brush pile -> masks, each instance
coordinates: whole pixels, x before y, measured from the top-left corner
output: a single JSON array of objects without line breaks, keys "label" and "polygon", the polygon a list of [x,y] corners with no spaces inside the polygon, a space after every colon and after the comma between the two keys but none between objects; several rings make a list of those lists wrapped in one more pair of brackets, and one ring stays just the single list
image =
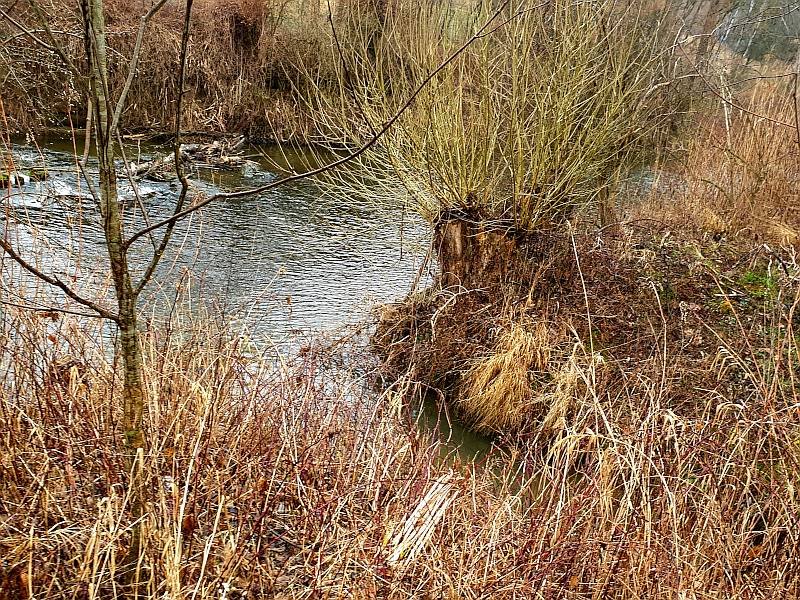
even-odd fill
[{"label": "brush pile", "polygon": [[[200,143],[182,144],[180,148],[181,159],[187,166],[204,169],[231,170],[240,170],[249,165],[256,164],[244,157],[243,151],[246,141],[245,136],[239,136],[233,139],[222,138],[208,143]],[[175,154],[171,152],[144,163],[130,165],[132,174],[135,178],[161,182],[176,180],[175,165]]]}]

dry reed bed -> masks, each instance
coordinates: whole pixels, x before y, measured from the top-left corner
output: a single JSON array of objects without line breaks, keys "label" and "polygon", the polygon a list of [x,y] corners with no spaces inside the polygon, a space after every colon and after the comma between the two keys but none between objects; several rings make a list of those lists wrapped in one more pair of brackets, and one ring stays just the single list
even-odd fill
[{"label": "dry reed bed", "polygon": [[[241,132],[263,140],[307,139],[311,123],[303,107],[292,94],[294,64],[309,64],[324,73],[330,52],[325,47],[325,13],[307,10],[314,3],[252,0],[199,0],[194,3],[191,39],[187,65],[183,128],[213,133]],[[13,131],[20,133],[55,125],[82,126],[86,113],[86,102],[76,82],[54,53],[36,47],[3,18],[0,29],[9,34],[9,42],[0,51],[0,70],[5,84],[3,102]],[[127,130],[171,130],[173,126],[183,9],[170,2],[152,20],[144,39],[138,73],[130,92],[132,100],[124,115]],[[105,6],[110,48],[109,63],[112,90],[122,89],[135,41],[139,18],[147,9],[137,2],[106,1]],[[83,63],[82,30],[76,5],[62,0],[45,0],[39,4],[51,20],[50,26],[72,60],[79,66]],[[41,29],[33,13],[25,5],[11,7],[12,16],[33,30]]]},{"label": "dry reed bed", "polygon": [[[212,323],[179,319],[153,328],[146,341],[149,445],[144,460],[151,500],[144,524],[146,545],[139,572],[147,597],[195,598],[278,597],[288,598],[349,597],[553,598],[572,597],[657,598],[791,597],[798,594],[798,448],[800,413],[793,381],[798,349],[790,314],[775,325],[771,354],[753,350],[762,379],[754,378],[751,357],[733,355],[722,367],[740,374],[743,384],[728,395],[699,389],[691,404],[672,405],[672,387],[684,374],[673,371],[655,339],[653,355],[617,377],[621,383],[613,397],[593,386],[603,368],[597,361],[576,360],[573,368],[585,385],[574,387],[559,430],[520,440],[509,456],[496,453],[485,466],[460,466],[441,461],[435,443],[399,419],[404,399],[397,385],[375,399],[369,377],[330,369],[330,357],[318,346],[305,347],[297,358],[277,363]],[[126,511],[129,493],[117,423],[119,386],[114,367],[98,345],[98,327],[63,315],[44,315],[4,308],[2,347],[0,510],[0,584],[3,597],[95,598],[123,597],[117,582],[131,523]]]},{"label": "dry reed bed", "polygon": [[800,106],[796,99],[795,80],[785,75],[744,82],[739,88],[717,86],[720,97],[712,96],[687,123],[687,132],[677,140],[679,149],[665,160],[661,171],[654,172],[664,176],[656,179],[645,202],[632,207],[630,216],[655,218],[682,229],[691,228],[705,237],[749,239],[770,244],[797,247],[800,242],[800,146]]}]

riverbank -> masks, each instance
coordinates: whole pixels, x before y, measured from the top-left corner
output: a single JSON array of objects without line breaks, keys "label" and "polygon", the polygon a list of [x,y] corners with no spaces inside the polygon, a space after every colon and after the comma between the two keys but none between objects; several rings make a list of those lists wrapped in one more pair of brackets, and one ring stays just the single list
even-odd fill
[{"label": "riverbank", "polygon": [[[309,116],[309,106],[297,92],[304,64],[324,75],[332,55],[327,40],[326,25],[327,11],[301,3],[201,0],[195,2],[182,111],[182,128],[204,133],[239,133],[264,142],[309,141],[317,133]],[[49,127],[82,127],[86,121],[86,98],[58,56],[18,32],[18,28],[4,18],[2,26],[9,34],[9,43],[4,47],[5,79],[3,98],[4,126],[12,134],[39,133]],[[147,76],[133,78],[129,94],[136,99],[125,111],[124,127],[127,132],[174,131],[176,91],[183,13],[180,7],[169,2],[150,23],[142,44],[139,71]],[[136,3],[108,1],[106,6],[108,34],[114,49],[108,57],[112,89],[123,89],[136,38],[141,6]],[[68,59],[80,65],[83,50],[80,35],[82,28],[76,8],[72,4],[56,1],[47,10],[50,31],[54,31]],[[9,9],[11,19],[31,32],[41,27],[34,11],[17,5]],[[346,2],[340,10],[347,11]]]},{"label": "riverbank", "polygon": [[[39,278],[80,291],[55,303],[32,278],[2,277],[0,302],[0,594],[12,598],[124,598],[136,587],[142,597],[241,598],[745,598],[800,597],[800,497],[799,335],[800,155],[796,78],[780,75],[734,91],[722,72],[713,98],[682,96],[700,66],[671,60],[673,51],[705,61],[705,52],[665,31],[655,34],[646,7],[613,3],[556,3],[518,13],[495,28],[488,3],[476,24],[440,3],[398,6],[386,60],[376,61],[375,21],[351,23],[356,42],[336,60],[308,45],[314,91],[300,96],[322,104],[312,126],[331,150],[360,145],[385,123],[394,124],[353,163],[317,181],[309,202],[286,197],[305,231],[328,199],[344,200],[311,236],[276,246],[264,223],[277,219],[278,195],[259,213],[256,199],[218,197],[205,180],[193,179],[188,202],[217,198],[193,219],[229,224],[229,233],[212,245],[177,225],[175,262],[192,242],[219,268],[222,249],[236,256],[276,258],[312,249],[295,287],[321,288],[336,276],[321,257],[337,227],[352,232],[364,210],[359,198],[400,208],[386,223],[405,232],[408,207],[429,221],[433,239],[425,262],[404,280],[418,289],[384,310],[380,319],[337,341],[316,336],[277,352],[227,311],[185,310],[176,299],[195,297],[190,268],[173,287],[152,281],[153,293],[167,299],[165,312],[133,309],[129,294],[127,346],[117,343],[106,270],[95,279],[78,276],[88,246],[102,259],[116,244],[96,227],[100,219],[76,171],[66,200],[37,205],[9,186],[5,199],[7,257],[17,248],[47,272]],[[229,6],[208,0],[189,62],[186,127],[230,129],[259,122],[261,97],[243,91],[269,42],[270,5],[241,1]],[[146,50],[148,81],[136,82],[125,117],[168,131],[180,12],[170,3]],[[415,426],[421,397],[432,397],[475,429],[493,434],[498,443],[474,461],[449,449],[429,431]],[[178,189],[163,181],[136,195],[129,183],[104,205],[125,212],[123,227],[145,249],[148,214],[164,219],[173,209]],[[62,116],[74,125],[84,107],[68,75],[27,62],[20,89],[66,105]],[[132,41],[127,4],[108,5],[109,39],[122,35],[109,79],[118,90]],[[237,277],[245,293],[266,279],[262,271],[228,268],[221,277]],[[369,281],[388,278],[385,263],[370,275],[359,257],[352,269]],[[298,309],[295,288],[277,298],[288,315]],[[383,239],[358,231],[372,259]],[[452,50],[461,58],[430,76]],[[395,120],[400,103],[418,100]],[[58,27],[74,27],[67,12]]]},{"label": "riverbank", "polygon": [[[509,455],[495,451],[479,466],[441,461],[437,440],[409,426],[403,406],[410,399],[402,386],[393,386],[376,397],[371,391],[378,366],[365,354],[356,373],[344,372],[331,346],[315,344],[279,361],[213,321],[191,319],[177,311],[168,322],[150,325],[145,341],[148,446],[141,458],[149,500],[143,523],[144,548],[138,572],[145,597],[248,598],[568,597],[661,598],[736,598],[795,597],[800,591],[797,564],[797,406],[780,402],[781,385],[755,385],[748,397],[698,396],[676,406],[668,392],[675,372],[655,357],[639,366],[617,398],[600,394],[588,385],[565,426],[545,443],[517,445]],[[0,588],[5,598],[22,599],[46,590],[48,598],[120,597],[119,581],[131,530],[127,478],[117,430],[120,385],[118,368],[97,350],[97,327],[72,316],[18,311],[6,306],[0,338],[4,376],[0,394],[2,461],[0,472]],[[603,366],[572,361],[578,380],[596,380]],[[718,368],[744,370],[749,358],[729,355]],[[350,360],[362,350],[349,348]]]}]

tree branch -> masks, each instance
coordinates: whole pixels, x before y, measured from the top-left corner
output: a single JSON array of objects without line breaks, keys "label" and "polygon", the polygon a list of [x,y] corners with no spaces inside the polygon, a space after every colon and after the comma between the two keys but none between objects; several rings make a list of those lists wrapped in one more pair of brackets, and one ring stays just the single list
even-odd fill
[{"label": "tree branch", "polygon": [[[187,57],[191,15],[193,0],[187,0],[184,21],[181,43],[178,84],[178,93],[176,101],[176,112],[174,146],[174,158],[176,173],[181,183],[181,191],[172,216],[180,213],[183,209],[189,188],[189,182],[186,176],[181,155],[181,144],[180,139],[182,112],[182,102],[184,91],[185,74]],[[173,221],[168,224],[161,241],[140,281],[135,288],[134,296],[138,296],[150,280],[162,257],[170,240],[177,221]]]},{"label": "tree branch", "polygon": [[130,61],[128,74],[119,98],[114,112],[110,129],[108,134],[110,139],[116,130],[124,108],[127,95],[135,77],[145,30],[148,22],[164,5],[167,0],[160,0],[154,4],[146,14],[141,17],[140,23],[134,48]]},{"label": "tree branch", "polygon": [[17,37],[26,36],[32,40],[36,44],[44,48],[49,51],[55,51],[55,48],[37,37],[34,31],[28,29],[15,19],[3,9],[0,9],[0,15],[18,29],[21,30],[19,34],[10,37],[3,41],[3,45]]},{"label": "tree branch", "polygon": [[356,93],[352,85],[352,76],[345,60],[344,56],[333,20],[332,9],[330,0],[327,0],[328,16],[328,20],[339,59],[344,72],[344,83],[365,119],[371,134],[374,136],[376,132],[359,97]]},{"label": "tree branch", "polygon": [[28,3],[38,18],[50,43],[50,50],[55,52],[61,59],[70,71],[77,76],[78,80],[82,87],[85,86],[84,76],[69,57],[61,45],[55,37],[44,14],[38,4],[35,0],[28,0]]},{"label": "tree branch", "polygon": [[101,317],[117,322],[119,317],[92,301],[81,296],[66,284],[57,278],[47,275],[29,263],[17,253],[6,239],[0,239],[0,248],[24,269],[43,281],[62,290],[66,295],[84,306],[94,311]]},{"label": "tree branch", "polygon": [[[117,130],[116,134],[117,142],[125,171],[127,177],[134,195],[137,206],[142,213],[146,225],[150,225],[151,223],[149,215],[143,202],[137,186],[135,182],[135,178],[131,170],[129,161],[126,154],[120,133]],[[156,248],[156,243],[152,236],[149,236],[154,249]]]},{"label": "tree branch", "polygon": [[173,224],[215,201],[225,199],[235,199],[263,193],[287,184],[299,181],[322,174],[351,162],[362,155],[379,141],[383,136],[399,119],[412,104],[417,97],[433,78],[450,64],[487,30],[497,17],[503,12],[511,0],[505,0],[501,5],[478,31],[456,50],[421,82],[405,102],[385,124],[364,144],[356,150],[345,156],[315,169],[303,173],[291,175],[259,187],[233,192],[215,194],[182,211],[176,213],[172,216],[140,230],[130,237],[124,244],[125,250],[143,236],[158,228]]},{"label": "tree branch", "polygon": [[59,307],[42,305],[42,306],[27,304],[21,304],[2,299],[0,299],[0,304],[28,311],[50,313],[59,313],[90,318],[106,318],[101,315],[71,310]]}]

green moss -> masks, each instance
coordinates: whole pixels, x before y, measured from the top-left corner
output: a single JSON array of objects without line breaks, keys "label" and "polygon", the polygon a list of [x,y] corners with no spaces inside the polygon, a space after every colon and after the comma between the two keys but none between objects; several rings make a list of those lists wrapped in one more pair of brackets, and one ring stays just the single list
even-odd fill
[{"label": "green moss", "polygon": [[757,270],[750,270],[741,276],[737,283],[745,289],[752,298],[764,300],[773,297],[777,294],[778,284],[777,277],[765,271]]},{"label": "green moss", "polygon": [[31,168],[27,173],[31,181],[45,181],[48,177],[48,173],[46,169],[41,169]]}]

